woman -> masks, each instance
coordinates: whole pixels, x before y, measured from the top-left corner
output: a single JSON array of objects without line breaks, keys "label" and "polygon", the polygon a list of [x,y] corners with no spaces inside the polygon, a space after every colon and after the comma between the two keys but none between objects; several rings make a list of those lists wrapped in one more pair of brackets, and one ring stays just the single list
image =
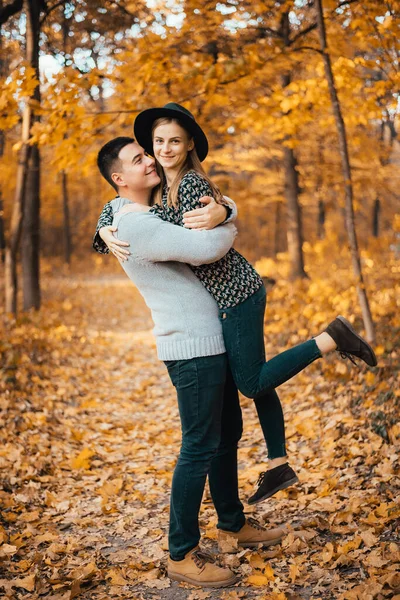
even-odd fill
[{"label": "woman", "polygon": [[[249,504],[255,504],[292,485],[299,480],[289,464],[286,453],[284,419],[280,401],[275,389],[317,359],[334,350],[338,350],[342,357],[357,356],[371,366],[376,365],[376,357],[371,347],[353,329],[343,317],[336,318],[323,333],[266,361],[265,356],[263,328],[266,299],[266,292],[261,278],[243,256],[231,248],[224,258],[212,264],[192,267],[193,271],[217,302],[230,366],[237,387],[246,396],[254,399],[268,449],[269,469],[260,474],[257,491],[248,499]],[[139,114],[134,125],[135,136],[139,144],[150,154],[155,156],[161,183],[156,190],[154,197],[156,203],[150,210],[162,219],[181,226],[185,225],[185,212],[201,208],[200,197],[213,196],[218,202],[222,202],[222,195],[203,170],[201,163],[207,156],[208,144],[206,136],[189,111],[178,104],[169,103],[163,107],[146,110]],[[97,230],[100,236],[107,240],[103,227],[111,224],[113,217],[107,204],[100,217]],[[99,250],[99,242],[97,238],[95,247]]]}]

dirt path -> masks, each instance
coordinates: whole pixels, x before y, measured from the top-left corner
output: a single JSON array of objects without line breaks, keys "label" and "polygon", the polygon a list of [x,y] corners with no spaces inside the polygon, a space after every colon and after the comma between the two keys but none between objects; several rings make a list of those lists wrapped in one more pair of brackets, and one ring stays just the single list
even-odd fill
[{"label": "dirt path", "polygon": [[[7,326],[2,349],[2,445],[0,463],[4,483],[0,498],[4,516],[0,530],[0,584],[6,598],[66,600],[75,597],[97,600],[117,598],[183,600],[254,598],[277,600],[291,599],[388,598],[398,593],[395,566],[400,557],[396,520],[400,515],[398,505],[398,452],[373,431],[357,409],[357,399],[381,381],[375,373],[366,388],[365,371],[351,372],[339,362],[318,363],[280,389],[286,414],[289,453],[303,484],[248,512],[269,524],[286,523],[290,533],[275,552],[260,551],[226,558],[241,577],[241,583],[230,590],[209,592],[171,583],[165,576],[169,490],[180,439],[178,413],[174,393],[163,364],[157,361],[148,310],[129,282],[121,279],[59,279],[47,279],[44,286],[45,300],[42,311],[25,318],[15,326]],[[265,461],[265,447],[252,403],[243,398],[245,430],[240,449],[240,482],[243,499],[247,497]],[[207,495],[200,515],[205,546],[215,552],[215,514]],[[271,331],[268,337],[269,350],[287,342]],[[383,386],[371,396],[371,403],[388,390]],[[348,592],[359,585],[360,591]]]}]

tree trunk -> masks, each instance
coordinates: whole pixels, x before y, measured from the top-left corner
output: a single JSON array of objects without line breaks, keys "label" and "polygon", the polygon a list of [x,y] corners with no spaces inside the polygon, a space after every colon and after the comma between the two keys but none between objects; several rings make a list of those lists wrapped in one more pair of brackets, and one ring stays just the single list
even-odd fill
[{"label": "tree trunk", "polygon": [[30,157],[28,164],[28,170],[26,184],[26,195],[22,237],[21,256],[23,279],[23,309],[28,310],[32,308],[40,309],[40,266],[39,262],[40,228],[40,198],[39,194],[40,186],[40,158],[38,146],[32,146]]},{"label": "tree trunk", "polygon": [[323,200],[320,199],[318,203],[318,239],[322,240],[323,239],[325,238],[325,206]]},{"label": "tree trunk", "polygon": [[16,185],[15,196],[11,221],[9,240],[6,248],[5,271],[5,307],[6,313],[17,314],[17,293],[18,289],[17,270],[17,258],[21,235],[24,210],[26,180],[31,147],[28,142],[31,125],[32,114],[31,107],[27,104],[24,109],[22,127],[22,139],[23,145],[20,152],[16,180]]},{"label": "tree trunk", "polygon": [[304,270],[304,261],[302,248],[303,244],[301,208],[299,202],[299,194],[298,173],[296,169],[297,161],[292,148],[284,147],[285,194],[287,207],[287,233],[288,249],[290,261],[290,276],[291,280],[308,277]]},{"label": "tree trunk", "polygon": [[281,203],[279,200],[276,204],[275,220],[274,241],[273,255],[274,254],[275,258],[280,250],[280,242],[281,220]]},{"label": "tree trunk", "polygon": [[325,224],[326,214],[325,205],[321,191],[323,186],[323,177],[324,155],[324,149],[322,140],[320,137],[318,144],[318,163],[317,168],[316,191],[316,197],[318,200],[318,206],[317,229],[317,236],[319,240],[325,239]]},{"label": "tree trunk", "polygon": [[390,147],[393,147],[394,140],[397,138],[397,132],[395,127],[395,123],[388,111],[387,112],[387,119],[386,124],[389,129],[390,135],[389,142],[390,140]]},{"label": "tree trunk", "polygon": [[[69,207],[68,186],[68,177],[66,172],[62,169],[61,176],[62,193],[63,215],[63,227],[64,249],[64,258],[66,263],[70,265],[72,250]],[[62,9],[63,10],[62,19],[63,48],[64,68],[67,62],[68,42],[69,25],[66,16],[66,12],[67,2],[64,2]],[[65,134],[64,139],[67,137]]]},{"label": "tree trunk", "polygon": [[1,190],[0,188],[0,259],[3,264],[4,264],[5,260],[5,251],[6,245],[5,238],[3,212],[3,204]]},{"label": "tree trunk", "polygon": [[323,61],[338,135],[342,169],[345,185],[345,220],[351,254],[353,269],[355,276],[358,295],[361,308],[367,341],[373,342],[375,338],[374,326],[371,313],[363,277],[356,233],[355,225],[353,199],[353,190],[346,132],[345,126],[337,93],[331,64],[330,55],[328,50],[323,12],[323,0],[316,0],[315,3],[319,35]]},{"label": "tree trunk", "polygon": [[[5,261],[5,238],[3,212],[3,197],[1,185],[0,181],[0,248],[1,262],[4,263]],[[3,57],[2,40],[2,31],[0,25],[0,78],[4,76],[5,72],[5,61]],[[4,155],[5,136],[4,131],[0,130],[0,158]],[[3,6],[3,2],[0,0],[0,10]]]},{"label": "tree trunk", "polygon": [[63,169],[62,174],[62,187],[63,209],[63,223],[64,245],[64,251],[65,263],[70,264],[72,249],[71,239],[70,220],[69,206],[68,189],[68,185],[67,174]]},{"label": "tree trunk", "polygon": [[373,222],[372,233],[375,238],[379,237],[379,225],[381,205],[379,198],[376,198],[373,209]]},{"label": "tree trunk", "polygon": [[[31,308],[39,309],[40,305],[40,262],[39,258],[40,236],[40,153],[37,145],[33,144],[28,163],[28,172],[26,180],[26,194],[21,252],[23,276],[23,307],[25,311]],[[39,43],[40,21],[40,6],[36,0],[26,0],[25,4],[27,21],[26,32],[27,62],[36,70],[36,76],[39,82]],[[38,85],[33,92],[32,99],[40,103],[40,86]],[[32,123],[39,118],[32,114]]]},{"label": "tree trunk", "polygon": [[[285,195],[287,206],[287,240],[290,263],[290,279],[295,279],[308,277],[304,269],[303,237],[301,207],[299,199],[300,191],[297,167],[297,159],[293,149],[284,145],[283,152],[284,173],[285,181]],[[290,27],[289,12],[284,12],[281,18],[280,31],[285,46],[289,48],[290,42]],[[289,72],[282,76],[282,84],[283,88],[287,87],[291,81],[291,76]]]}]

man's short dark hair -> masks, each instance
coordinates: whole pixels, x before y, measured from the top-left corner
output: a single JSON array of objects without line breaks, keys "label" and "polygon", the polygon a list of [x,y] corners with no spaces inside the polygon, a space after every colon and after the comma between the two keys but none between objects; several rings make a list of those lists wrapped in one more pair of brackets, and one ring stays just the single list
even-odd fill
[{"label": "man's short dark hair", "polygon": [[117,137],[104,145],[99,152],[97,158],[97,164],[101,174],[114,189],[118,192],[118,187],[111,178],[112,173],[121,169],[122,165],[119,156],[120,151],[127,145],[136,142],[135,138],[127,137]]}]

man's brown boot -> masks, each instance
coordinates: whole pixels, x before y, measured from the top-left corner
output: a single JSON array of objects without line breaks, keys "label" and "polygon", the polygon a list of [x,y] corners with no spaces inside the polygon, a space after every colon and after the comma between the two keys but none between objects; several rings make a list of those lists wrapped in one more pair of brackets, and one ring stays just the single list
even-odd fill
[{"label": "man's brown boot", "polygon": [[276,528],[268,529],[260,524],[254,518],[247,518],[244,526],[237,533],[222,530],[218,530],[218,542],[220,553],[226,553],[238,551],[241,548],[251,548],[261,546],[270,546],[278,544],[282,539],[286,533],[283,528]]},{"label": "man's brown boot", "polygon": [[214,562],[213,556],[203,551],[198,546],[186,554],[185,558],[181,561],[175,561],[170,558],[168,560],[168,577],[173,580],[192,584],[205,587],[213,587],[218,588],[233,585],[239,579],[230,569],[218,567]]}]

